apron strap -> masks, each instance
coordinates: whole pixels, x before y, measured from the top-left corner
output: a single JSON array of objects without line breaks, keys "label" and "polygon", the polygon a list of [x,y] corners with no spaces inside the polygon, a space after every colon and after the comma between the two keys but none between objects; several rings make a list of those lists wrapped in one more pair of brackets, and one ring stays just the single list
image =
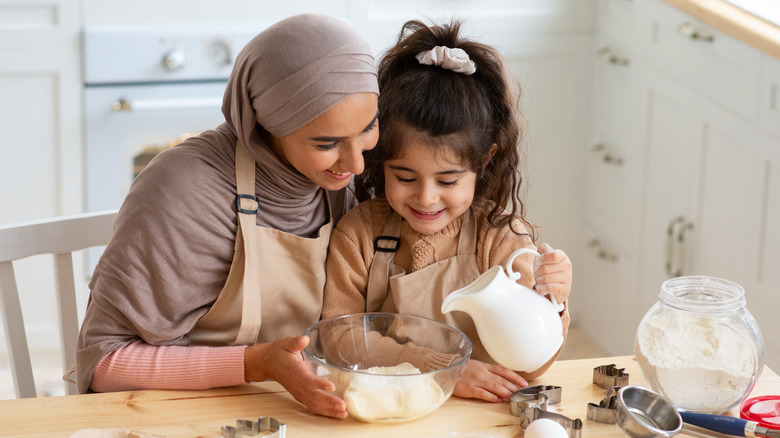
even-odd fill
[{"label": "apron strap", "polygon": [[473,209],[471,207],[463,216],[463,221],[459,238],[457,255],[475,255],[477,246],[477,232],[476,221]]},{"label": "apron strap", "polygon": [[[400,245],[400,239],[401,217],[397,212],[393,211],[385,225],[380,236],[375,239],[374,246],[375,254],[369,272],[366,301],[366,312],[372,312],[380,311],[388,294],[389,274],[390,266]],[[458,244],[458,255],[476,254],[477,234],[473,210],[470,208],[464,216]]]},{"label": "apron strap", "polygon": [[366,312],[374,312],[380,310],[386,298],[388,290],[387,286],[389,279],[389,268],[400,245],[400,234],[401,216],[397,213],[393,211],[385,225],[381,235],[375,239],[374,246],[375,254],[369,272],[366,301]]},{"label": "apron strap", "polygon": [[[247,345],[255,343],[260,329],[261,319],[260,279],[256,268],[258,261],[258,255],[254,249],[254,245],[246,243],[255,241],[256,227],[256,216],[259,211],[259,201],[255,194],[255,161],[244,144],[237,140],[236,149],[236,183],[237,194],[236,201],[238,212],[239,232],[243,235],[242,241],[244,246],[245,260],[243,278],[241,289],[243,300],[241,323],[234,345]],[[238,245],[239,236],[237,235],[236,241]]]}]

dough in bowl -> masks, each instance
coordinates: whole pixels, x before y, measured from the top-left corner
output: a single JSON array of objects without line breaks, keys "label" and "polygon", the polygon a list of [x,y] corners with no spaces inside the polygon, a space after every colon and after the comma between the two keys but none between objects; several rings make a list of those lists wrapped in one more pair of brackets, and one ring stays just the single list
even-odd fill
[{"label": "dough in bowl", "polygon": [[363,371],[376,375],[357,374],[344,392],[344,398],[349,414],[366,422],[396,419],[407,420],[425,415],[440,406],[446,398],[441,388],[430,374],[421,374],[420,370],[409,363],[403,363],[399,365],[388,367],[375,367],[369,368]]}]

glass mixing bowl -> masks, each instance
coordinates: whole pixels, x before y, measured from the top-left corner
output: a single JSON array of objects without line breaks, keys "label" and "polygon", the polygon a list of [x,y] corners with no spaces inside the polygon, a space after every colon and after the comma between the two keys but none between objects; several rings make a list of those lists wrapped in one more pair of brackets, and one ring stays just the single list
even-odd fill
[{"label": "glass mixing bowl", "polygon": [[333,382],[336,386],[336,393],[346,402],[349,415],[365,422],[400,422],[413,420],[425,416],[440,407],[451,395],[463,372],[472,350],[472,344],[465,334],[450,325],[422,317],[389,313],[366,313],[340,316],[322,320],[309,327],[304,333],[312,342],[303,350],[304,361],[314,373]]},{"label": "glass mixing bowl", "polygon": [[708,413],[723,413],[742,402],[752,389],[763,367],[764,347],[763,337],[756,321],[747,309],[744,289],[736,283],[722,279],[704,276],[689,276],[670,279],[663,283],[659,299],[645,315],[638,327],[635,339],[635,355],[645,377],[650,386],[681,410]]}]

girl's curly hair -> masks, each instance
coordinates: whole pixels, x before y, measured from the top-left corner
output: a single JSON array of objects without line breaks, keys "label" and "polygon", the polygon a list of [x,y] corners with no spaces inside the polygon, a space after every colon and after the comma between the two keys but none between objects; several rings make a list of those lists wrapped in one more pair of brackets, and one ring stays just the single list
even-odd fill
[{"label": "girl's curly hair", "polygon": [[[399,157],[409,139],[419,140],[435,149],[444,146],[461,158],[466,167],[477,173],[475,200],[484,199],[492,201],[487,218],[490,224],[497,227],[513,223],[518,218],[536,241],[536,230],[526,219],[520,189],[523,179],[519,169],[521,162],[520,142],[522,134],[519,104],[519,86],[511,79],[502,57],[494,47],[460,37],[461,23],[454,20],[447,24],[429,26],[418,20],[405,22],[394,46],[388,49],[378,64],[379,92],[379,141],[375,148],[364,153],[365,171],[355,179],[357,198],[362,201],[384,194],[385,186],[383,162]],[[476,65],[476,73],[466,75],[435,66],[420,64],[416,58],[417,53],[430,50],[436,46],[463,49]]]}]

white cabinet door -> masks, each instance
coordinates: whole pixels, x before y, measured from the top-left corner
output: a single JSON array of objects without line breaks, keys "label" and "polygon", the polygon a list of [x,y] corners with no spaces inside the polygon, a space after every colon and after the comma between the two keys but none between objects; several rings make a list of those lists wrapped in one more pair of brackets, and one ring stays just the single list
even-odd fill
[{"label": "white cabinet door", "polygon": [[[0,130],[3,134],[0,144],[0,223],[5,224],[80,212],[82,196],[81,133],[81,108],[78,47],[78,0],[43,0],[32,2],[0,0]],[[55,302],[52,258],[40,256],[22,260],[18,264],[20,290],[26,291],[21,298],[28,337],[33,353],[58,348],[56,307],[42,304]],[[79,291],[83,309],[86,305],[86,284]],[[5,351],[5,343],[0,341],[0,354]],[[80,273],[80,258],[76,263]]]},{"label": "white cabinet door", "polygon": [[0,129],[3,134],[0,164],[0,206],[0,224],[42,218],[81,211],[81,152],[80,101],[77,52],[58,48],[41,50],[0,51],[3,61],[0,65]]},{"label": "white cabinet door", "polygon": [[631,354],[634,329],[638,321],[634,318],[635,294],[637,287],[637,253],[641,191],[642,147],[639,111],[641,99],[641,74],[637,69],[635,48],[629,44],[601,36],[591,53],[594,66],[592,128],[591,138],[582,145],[586,148],[586,228],[584,236],[585,249],[581,263],[575,265],[575,285],[573,299],[582,309],[580,324],[609,354]]},{"label": "white cabinet door", "polygon": [[759,125],[761,129],[774,136],[780,139],[780,59],[764,55],[761,60],[760,102],[759,111]]},{"label": "white cabinet door", "polygon": [[655,302],[662,282],[671,277],[683,275],[709,275],[728,279],[744,285],[748,279],[749,253],[751,228],[757,209],[755,162],[755,128],[739,118],[691,92],[685,87],[661,73],[651,71],[648,76],[645,195],[643,238],[640,252],[643,258],[642,266],[640,306],[646,310]]},{"label": "white cabinet door", "polygon": [[759,134],[759,151],[755,167],[751,170],[758,176],[759,184],[758,196],[759,204],[753,222],[750,227],[752,234],[749,263],[750,281],[745,285],[746,289],[747,307],[756,318],[763,333],[766,346],[766,363],[775,370],[780,366],[780,340],[777,336],[780,331],[780,320],[776,312],[780,307],[780,141],[765,134]]}]

